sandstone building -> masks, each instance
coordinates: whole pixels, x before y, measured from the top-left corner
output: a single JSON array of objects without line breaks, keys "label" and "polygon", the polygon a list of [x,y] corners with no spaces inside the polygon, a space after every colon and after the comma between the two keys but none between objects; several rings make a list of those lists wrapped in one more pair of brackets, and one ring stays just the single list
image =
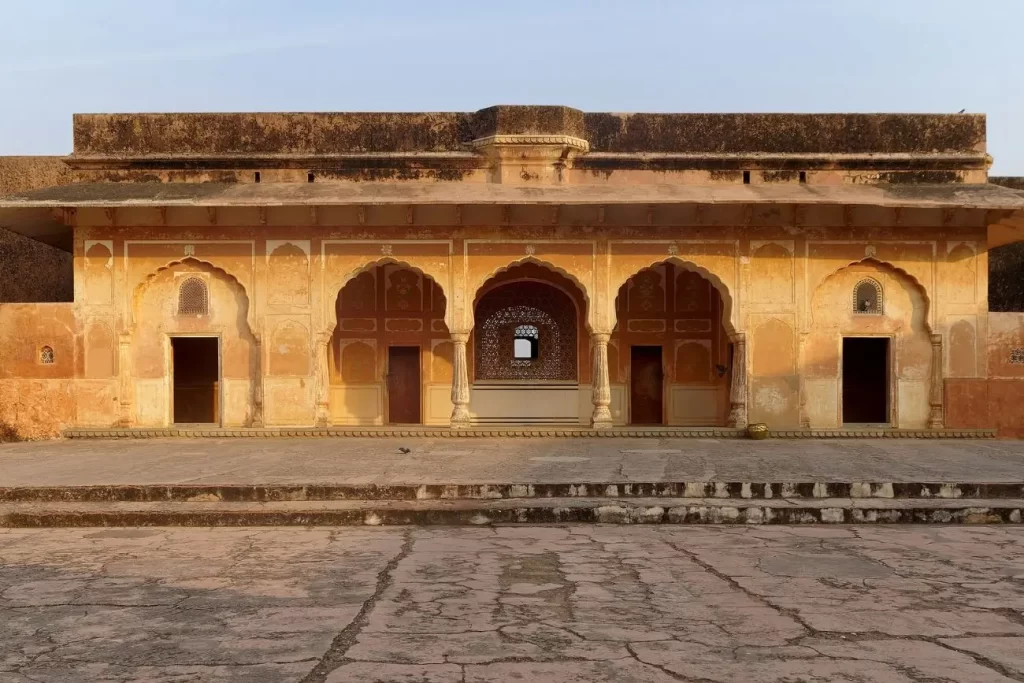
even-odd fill
[{"label": "sandstone building", "polygon": [[[897,430],[999,429],[1003,435],[1024,434],[1024,258],[1024,193],[1014,179],[989,182],[984,115],[610,114],[553,106],[497,106],[471,113],[120,114],[74,116],[74,153],[58,158],[0,158],[0,296],[0,425],[13,435],[55,434],[67,428],[162,428],[177,424],[258,427],[425,425],[458,428],[517,425],[611,428],[633,424],[675,427],[743,426],[755,420],[786,430],[826,430],[865,425]],[[989,251],[1003,248],[1000,293],[1000,311],[990,310]]]}]

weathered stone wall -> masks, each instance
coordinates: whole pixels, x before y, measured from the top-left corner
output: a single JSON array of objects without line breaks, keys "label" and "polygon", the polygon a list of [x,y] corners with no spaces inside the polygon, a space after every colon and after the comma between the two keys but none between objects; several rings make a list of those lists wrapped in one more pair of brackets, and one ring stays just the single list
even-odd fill
[{"label": "weathered stone wall", "polygon": [[73,273],[72,254],[0,228],[0,303],[11,302],[67,302],[73,300]]},{"label": "weathered stone wall", "polygon": [[0,156],[0,197],[13,193],[45,187],[63,185],[70,183],[72,179],[72,173],[62,157],[52,156]]},{"label": "weathered stone wall", "polygon": [[[73,300],[73,271],[71,254],[4,229],[0,224],[0,302],[65,302]],[[44,187],[62,185],[71,182],[71,171],[59,157],[0,156],[0,197],[13,193]]]}]

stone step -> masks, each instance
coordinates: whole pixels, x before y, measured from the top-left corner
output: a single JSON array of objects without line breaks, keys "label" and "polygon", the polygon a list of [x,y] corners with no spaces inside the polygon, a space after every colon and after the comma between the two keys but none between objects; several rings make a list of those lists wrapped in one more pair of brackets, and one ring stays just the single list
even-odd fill
[{"label": "stone step", "polygon": [[0,504],[0,527],[274,526],[481,525],[485,524],[644,523],[692,524],[923,523],[961,524],[998,523],[1021,523],[1024,499],[861,499],[849,498],[738,500],[707,498],[643,498],[611,500],[604,498],[499,499],[495,500],[368,500],[241,502],[29,502]]},{"label": "stone step", "polygon": [[[263,428],[181,427],[144,428],[76,428],[64,430],[63,437],[71,439],[232,438],[268,437],[272,438],[325,437],[357,438],[361,437],[476,438],[530,437],[535,438],[704,438],[724,439],[748,437],[744,429],[724,427],[616,427],[609,429],[595,429],[577,425],[555,426],[493,426],[479,425],[466,429],[453,429],[442,426],[402,426]],[[989,439],[997,437],[997,429],[894,429],[863,427],[836,429],[768,430],[768,438],[784,439],[887,438],[939,439]]]},{"label": "stone step", "polygon": [[835,498],[874,499],[1005,499],[1024,498],[1024,482],[710,482],[577,482],[534,484],[499,483],[374,485],[370,484],[211,484],[207,485],[161,484],[25,487],[0,487],[0,502],[238,502],[384,500],[389,501],[584,498],[707,498],[737,500],[789,500]]}]

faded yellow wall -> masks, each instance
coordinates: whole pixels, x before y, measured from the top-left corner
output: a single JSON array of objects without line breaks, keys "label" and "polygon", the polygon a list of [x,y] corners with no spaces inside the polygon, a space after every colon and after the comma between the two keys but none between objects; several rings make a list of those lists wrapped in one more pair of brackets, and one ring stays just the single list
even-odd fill
[{"label": "faded yellow wall", "polygon": [[[524,207],[519,215],[536,215],[536,222],[497,225],[478,221],[467,207],[460,227],[445,223],[449,207],[417,209],[415,225],[400,211],[388,225],[335,225],[326,209],[312,219],[307,211],[283,208],[262,215],[257,209],[119,209],[115,215],[100,209],[80,209],[76,218],[74,304],[65,304],[60,331],[27,322],[3,326],[1,376],[8,393],[37,379],[32,361],[10,353],[25,343],[7,330],[32,327],[32,345],[52,341],[75,349],[77,364],[66,373],[68,408],[52,411],[51,431],[61,425],[112,425],[123,419],[140,426],[166,425],[170,417],[167,334],[219,334],[224,354],[223,424],[249,424],[259,397],[266,425],[311,425],[315,421],[317,348],[335,334],[338,294],[346,283],[375,264],[391,263],[430,278],[445,301],[442,318],[431,318],[422,365],[424,421],[442,425],[450,408],[450,348],[446,332],[472,331],[475,295],[493,277],[520,263],[534,263],[559,275],[578,289],[583,308],[580,359],[580,416],[584,422],[589,410],[589,332],[613,332],[617,323],[615,299],[633,275],[648,267],[693,271],[706,278],[721,299],[721,310],[712,317],[711,359],[721,359],[728,341],[719,334],[743,332],[748,342],[748,403],[751,419],[782,428],[837,425],[838,350],[842,334],[869,332],[894,335],[895,343],[895,426],[920,427],[927,418],[930,357],[928,333],[942,334],[944,375],[949,378],[983,378],[993,371],[989,360],[985,227],[927,224],[940,213],[903,214],[901,227],[890,225],[882,212],[866,227],[792,227],[782,215],[776,227],[744,225],[743,210],[707,208],[700,224],[617,225],[544,223],[551,211]],[[209,279],[213,316],[200,322],[175,319],[170,302],[175,301],[174,281],[188,271]],[[848,316],[854,282],[868,272],[881,281],[887,295],[885,320],[865,321]],[[613,373],[620,423],[629,415],[624,400],[628,351],[613,337]],[[7,401],[0,405],[0,419],[37,429],[37,420]],[[382,392],[374,389],[367,412],[356,421],[383,421]],[[45,306],[1,309],[3,315],[46,319]],[[374,331],[374,371],[379,375],[383,338]],[[802,216],[801,225],[815,225],[816,213]],[[331,389],[329,402],[347,400]],[[349,419],[330,406],[336,421]],[[712,376],[709,387],[728,383]]]}]

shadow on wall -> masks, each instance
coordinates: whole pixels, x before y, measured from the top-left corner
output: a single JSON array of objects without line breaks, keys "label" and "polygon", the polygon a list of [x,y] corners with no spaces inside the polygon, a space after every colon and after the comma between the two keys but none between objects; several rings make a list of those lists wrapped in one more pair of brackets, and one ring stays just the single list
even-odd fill
[{"label": "shadow on wall", "polygon": [[1017,242],[996,247],[989,250],[989,310],[993,312],[1024,312],[1024,242]]},{"label": "shadow on wall", "polygon": [[74,297],[72,254],[0,228],[0,303],[72,302]]},{"label": "shadow on wall", "polygon": [[11,425],[4,421],[0,421],[0,443],[6,443],[19,441],[23,440],[16,429]]}]

